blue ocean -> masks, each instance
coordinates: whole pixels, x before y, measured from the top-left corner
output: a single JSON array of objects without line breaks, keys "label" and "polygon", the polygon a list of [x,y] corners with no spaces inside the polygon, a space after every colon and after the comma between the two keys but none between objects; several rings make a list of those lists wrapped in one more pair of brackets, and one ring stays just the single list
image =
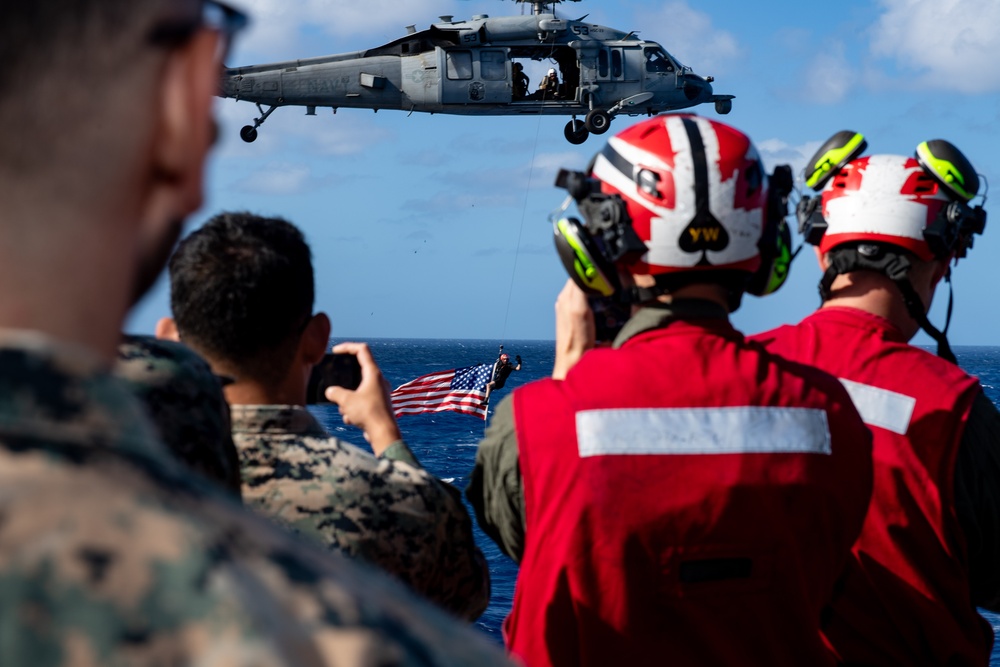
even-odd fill
[{"label": "blue ocean", "polygon": [[[475,417],[445,412],[401,417],[399,422],[404,438],[428,470],[464,490],[474,462],[477,444],[484,432],[485,422]],[[482,363],[492,363],[498,355],[498,344],[492,341],[472,340],[368,339],[368,343],[383,372],[393,387],[427,373]],[[478,628],[501,644],[500,626],[511,606],[518,568],[476,526],[476,540],[489,562],[492,581],[492,595],[489,607],[477,623]],[[508,341],[503,351],[522,357],[522,371],[512,373],[505,386],[490,398],[493,405],[517,386],[549,375],[554,361],[553,341]],[[979,378],[987,394],[996,404],[1000,404],[1000,347],[957,347],[955,352],[962,367]],[[335,406],[320,405],[311,407],[330,432],[367,450],[367,446],[358,429],[343,425]],[[995,633],[1000,634],[1000,615],[983,613],[993,626]],[[993,651],[991,666],[1000,667],[1000,641]]]}]

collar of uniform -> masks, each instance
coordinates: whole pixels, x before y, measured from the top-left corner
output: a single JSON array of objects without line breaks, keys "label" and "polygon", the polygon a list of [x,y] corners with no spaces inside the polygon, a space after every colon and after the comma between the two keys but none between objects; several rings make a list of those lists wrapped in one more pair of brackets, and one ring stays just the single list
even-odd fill
[{"label": "collar of uniform", "polygon": [[677,320],[696,320],[713,319],[728,320],[728,311],[721,305],[712,301],[700,299],[676,299],[669,303],[655,303],[641,307],[626,323],[613,342],[613,348],[618,349],[632,338],[645,332],[666,327],[671,322]]},{"label": "collar of uniform", "polygon": [[881,316],[861,309],[845,306],[824,306],[812,314],[810,318],[821,318],[825,320],[835,320],[854,327],[864,327],[880,334],[884,339],[896,342],[908,343],[908,341],[897,327],[889,320]]},{"label": "collar of uniform", "polygon": [[0,330],[0,438],[16,438],[43,446],[46,441],[56,444],[127,451],[145,456],[167,456],[142,406],[122,381],[110,375],[104,362],[86,348],[58,341],[39,332]]},{"label": "collar of uniform", "polygon": [[329,437],[327,431],[305,407],[292,405],[231,405],[232,433],[254,433],[292,434],[319,437]]}]

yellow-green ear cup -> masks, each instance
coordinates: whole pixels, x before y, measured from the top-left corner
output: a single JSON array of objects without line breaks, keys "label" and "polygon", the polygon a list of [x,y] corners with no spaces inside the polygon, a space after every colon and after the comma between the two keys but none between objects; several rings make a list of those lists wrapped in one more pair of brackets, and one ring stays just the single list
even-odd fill
[{"label": "yellow-green ear cup", "polygon": [[760,265],[747,283],[746,292],[758,296],[770,294],[778,290],[785,283],[793,256],[791,249],[791,233],[787,223],[788,209],[788,197],[793,188],[793,179],[791,167],[787,165],[777,165],[768,179],[768,199],[766,216],[761,236],[758,242],[758,250],[760,257]]},{"label": "yellow-green ear cup", "polygon": [[805,167],[805,185],[816,191],[820,191],[833,175],[843,167],[862,154],[867,146],[864,136],[853,131],[845,130],[837,133],[828,139],[813,156]]},{"label": "yellow-green ear cup", "polygon": [[978,175],[968,159],[951,143],[937,138],[920,144],[915,151],[915,157],[927,173],[953,196],[967,202],[978,194],[979,184]]},{"label": "yellow-green ear cup", "polygon": [[788,276],[793,256],[791,248],[792,244],[790,228],[784,218],[774,224],[773,236],[765,244],[763,238],[760,249],[761,259],[761,265],[752,277],[747,289],[749,293],[759,297],[775,293],[785,282]]},{"label": "yellow-green ear cup", "polygon": [[558,254],[568,274],[581,289],[590,294],[605,296],[612,296],[621,288],[614,264],[605,258],[580,221],[574,218],[561,218],[554,222],[554,240]]}]

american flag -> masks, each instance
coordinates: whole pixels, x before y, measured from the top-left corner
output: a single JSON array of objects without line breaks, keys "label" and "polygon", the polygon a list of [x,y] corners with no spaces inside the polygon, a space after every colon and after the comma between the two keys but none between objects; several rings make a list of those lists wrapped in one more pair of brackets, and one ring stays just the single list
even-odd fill
[{"label": "american flag", "polygon": [[480,364],[478,365],[433,373],[419,377],[396,388],[391,395],[394,412],[397,418],[405,414],[416,414],[428,412],[453,411],[476,416],[485,420],[487,415],[486,388],[492,374],[493,364]]}]

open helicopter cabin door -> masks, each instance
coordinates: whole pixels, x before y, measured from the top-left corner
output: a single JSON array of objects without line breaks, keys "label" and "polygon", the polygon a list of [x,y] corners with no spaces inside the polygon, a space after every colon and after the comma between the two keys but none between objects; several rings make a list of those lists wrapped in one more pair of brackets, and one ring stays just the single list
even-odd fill
[{"label": "open helicopter cabin door", "polygon": [[509,103],[512,99],[511,66],[506,49],[493,48],[451,49],[446,50],[438,48],[441,60],[441,70],[444,74],[441,81],[442,87],[442,103],[447,104],[496,104]]}]

